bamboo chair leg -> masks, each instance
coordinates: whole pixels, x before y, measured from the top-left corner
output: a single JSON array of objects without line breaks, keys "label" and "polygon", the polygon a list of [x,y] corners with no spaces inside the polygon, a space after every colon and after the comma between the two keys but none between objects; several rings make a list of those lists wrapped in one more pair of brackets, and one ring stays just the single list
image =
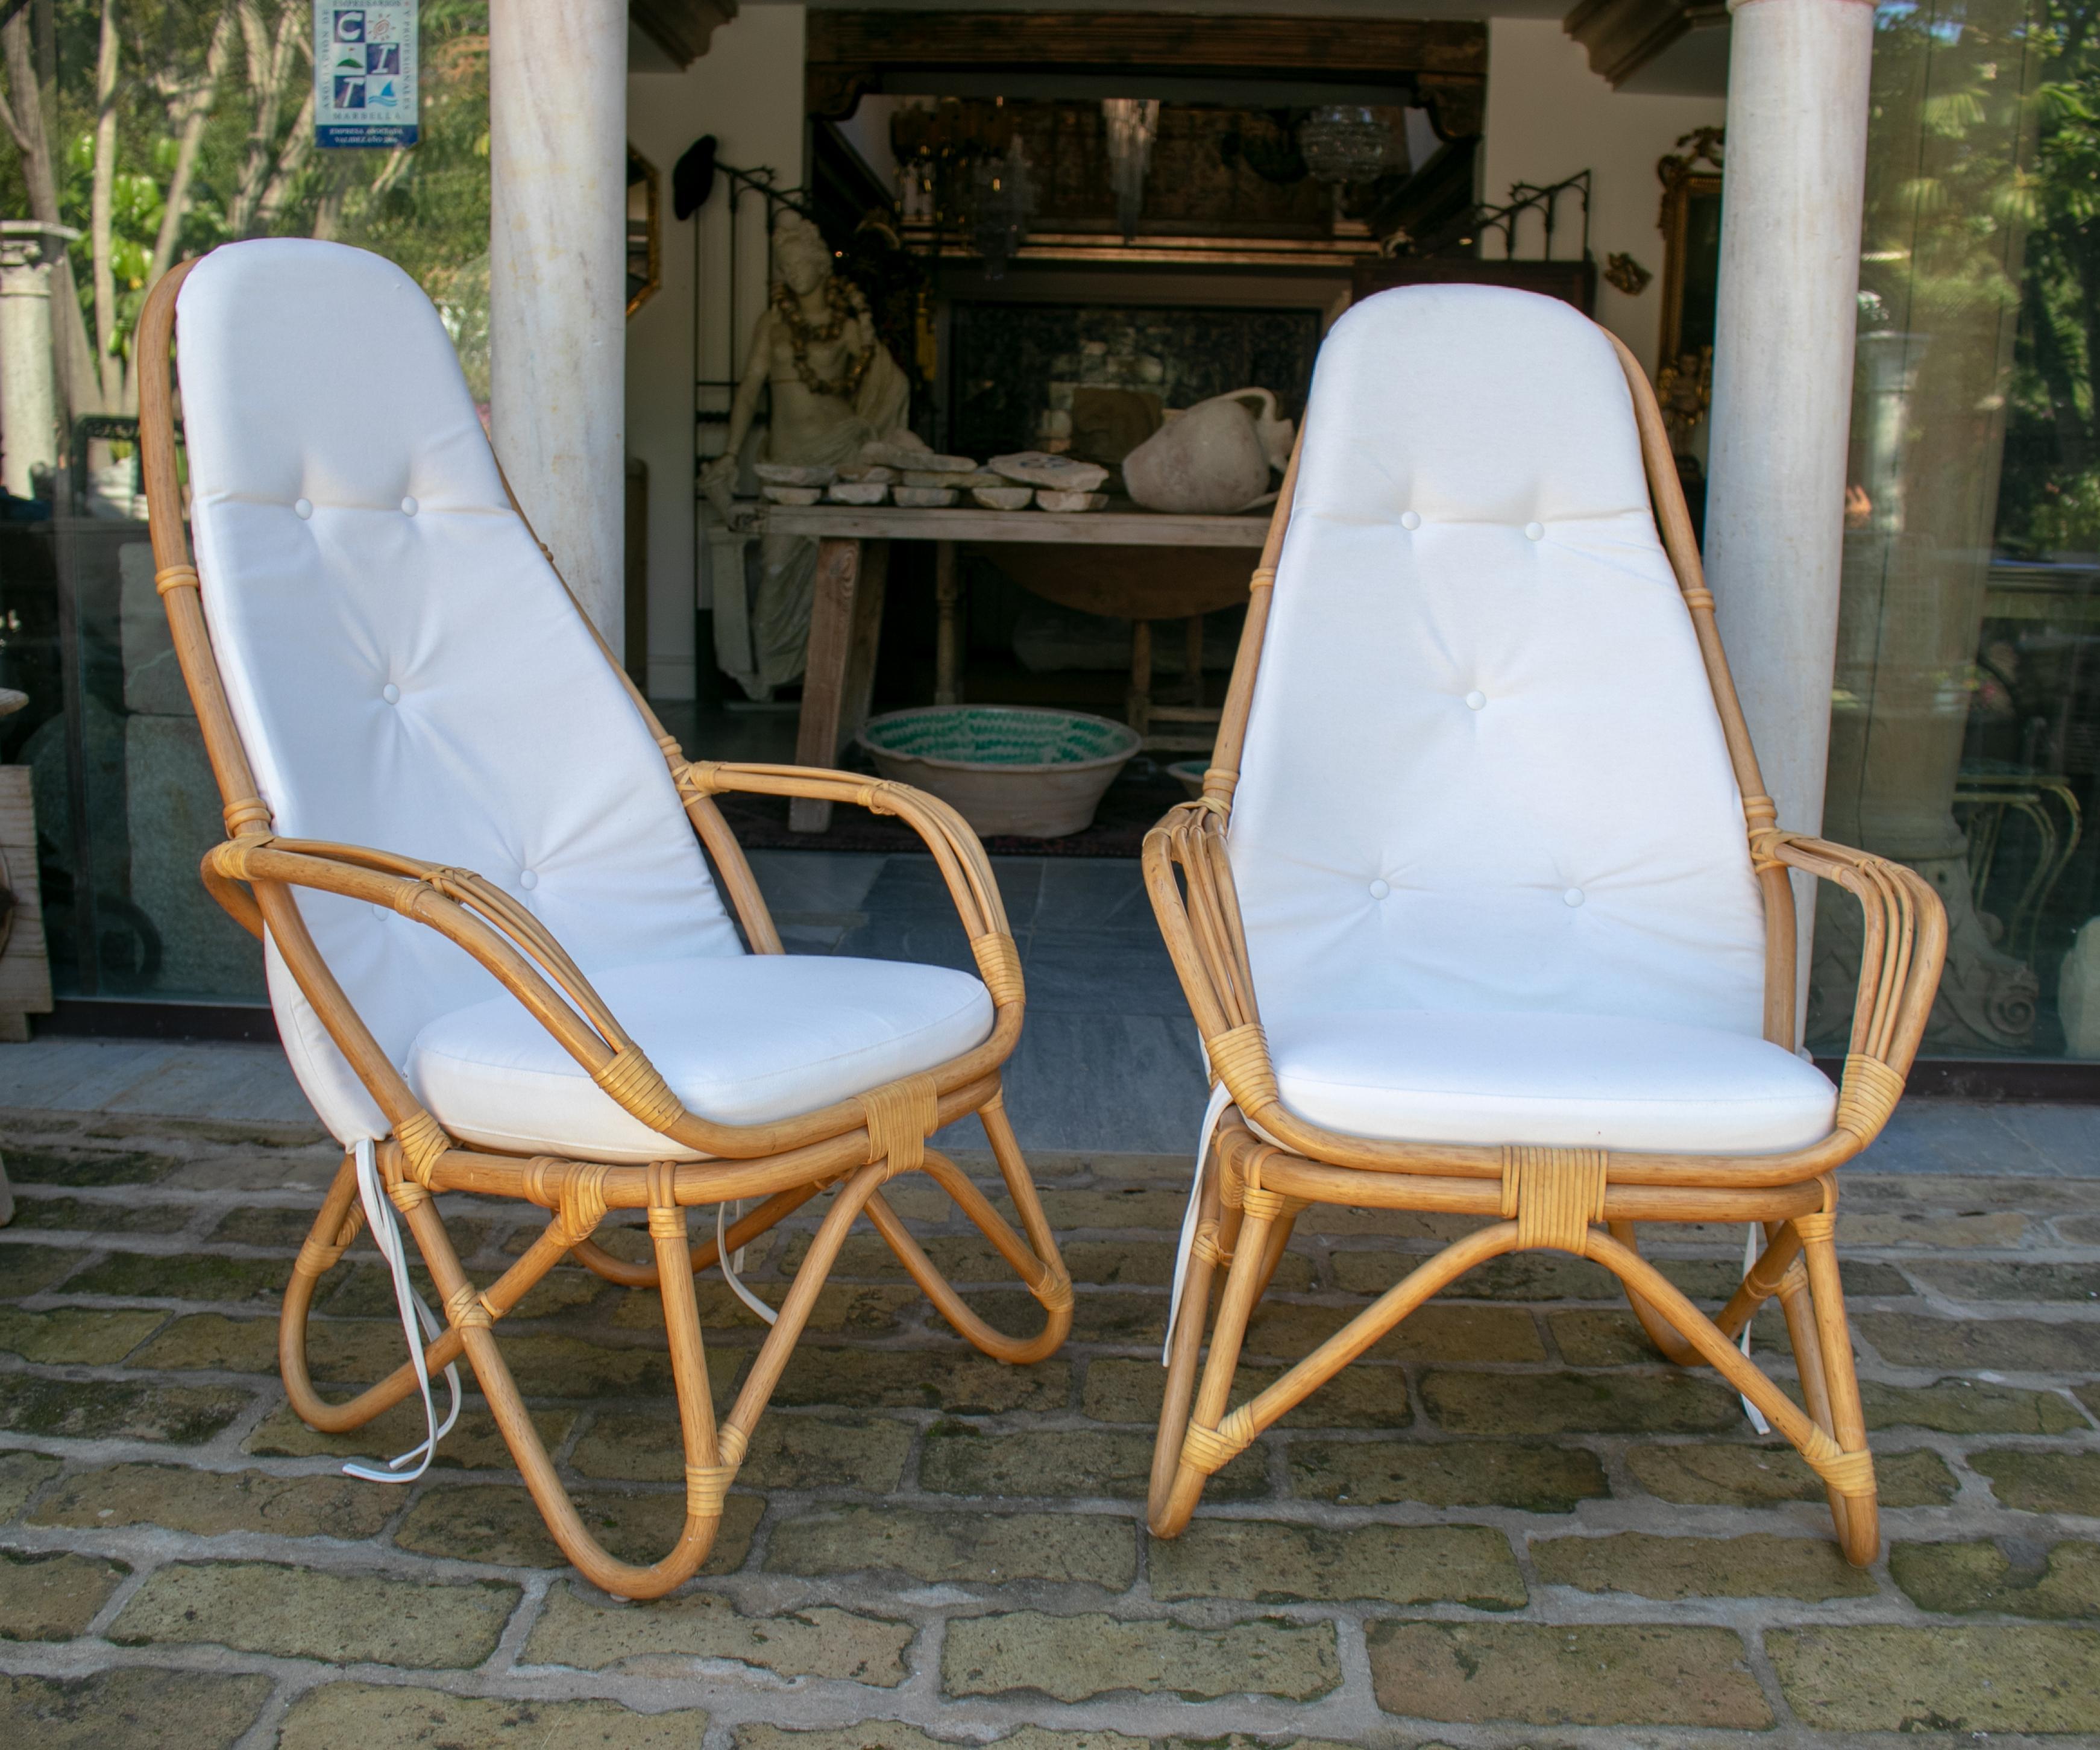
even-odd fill
[{"label": "bamboo chair leg", "polygon": [[1301,1206],[1289,1201],[1270,1228],[1264,1246],[1255,1297],[1256,1303],[1267,1293],[1289,1244]]},{"label": "bamboo chair leg", "polygon": [[[822,1186],[814,1184],[779,1192],[736,1220],[726,1231],[727,1248],[732,1252],[762,1234],[815,1196]],[[655,1288],[660,1285],[656,1263],[632,1263],[615,1258],[593,1241],[582,1241],[570,1248],[577,1262],[608,1281],[629,1288]],[[690,1272],[697,1275],[718,1261],[717,1240],[710,1234],[690,1250]]]},{"label": "bamboo chair leg", "polygon": [[1208,1449],[1220,1439],[1219,1430],[1258,1290],[1262,1255],[1274,1215],[1258,1206],[1241,1210],[1242,1220],[1189,1423],[1183,1433],[1175,1474],[1163,1510],[1151,1519],[1156,1536],[1173,1538],[1186,1527],[1209,1475],[1227,1461]]},{"label": "bamboo chair leg", "polygon": [[[1517,1249],[1517,1223],[1501,1221],[1476,1231],[1432,1256],[1262,1391],[1220,1421],[1205,1417],[1213,1399],[1220,1411],[1231,1381],[1229,1368],[1220,1385],[1213,1385],[1220,1351],[1215,1338],[1192,1425],[1180,1437],[1179,1461],[1164,1509],[1151,1516],[1155,1534],[1169,1538],[1185,1528],[1207,1475],[1361,1355],[1449,1283],[1489,1259]],[[1220,1310],[1219,1329],[1224,1333],[1243,1263],[1251,1278],[1259,1270],[1268,1239],[1251,1215],[1233,1254],[1233,1267]],[[1246,1321],[1242,1315],[1231,1347],[1235,1361]],[[1162,1414],[1162,1443],[1170,1418]]]},{"label": "bamboo chair leg", "polygon": [[1050,1224],[1043,1211],[1037,1189],[1003,1104],[1003,1093],[995,1093],[978,1114],[1030,1244],[1039,1260],[1057,1263],[1059,1257]]},{"label": "bamboo chair leg", "polygon": [[1849,1562],[1864,1567],[1873,1561],[1879,1547],[1877,1498],[1864,1428],[1864,1413],[1834,1245],[1834,1215],[1824,1213],[1798,1218],[1793,1225],[1801,1232],[1830,1420],[1826,1432],[1849,1457],[1855,1455],[1863,1483],[1849,1489],[1832,1484],[1832,1507],[1840,1540]]},{"label": "bamboo chair leg", "polygon": [[[1828,1381],[1824,1369],[1821,1347],[1806,1270],[1804,1266],[1790,1271],[1780,1288],[1780,1297],[1798,1377],[1802,1400],[1811,1417],[1829,1434],[1833,1427]],[[1833,1487],[1825,1490],[1841,1542],[1845,1541],[1850,1521],[1846,1498]]]},{"label": "bamboo chair leg", "polygon": [[[555,1470],[495,1340],[488,1308],[470,1286],[427,1196],[403,1197],[407,1219],[498,1428],[551,1535],[570,1562],[592,1583],[624,1599],[661,1597],[696,1572],[710,1549],[720,1523],[721,1483],[707,1477],[696,1483],[693,1472],[711,1467],[714,1454],[705,1448],[696,1456],[690,1440],[695,1426],[711,1426],[712,1413],[690,1275],[674,1266],[686,1254],[682,1213],[673,1238],[657,1237],[660,1265],[668,1266],[672,1288],[664,1306],[682,1426],[687,1435],[688,1511],[679,1539],[666,1558],[646,1567],[620,1561],[602,1549],[585,1529]],[[695,1512],[712,1488],[712,1512]]]},{"label": "bamboo chair leg", "polygon": [[1190,1254],[1176,1316],[1148,1492],[1147,1518],[1154,1527],[1164,1522],[1180,1458],[1198,1371],[1218,1253],[1214,1236],[1220,1220],[1220,1201],[1215,1149],[1205,1165],[1198,1206],[1198,1242]]},{"label": "bamboo chair leg", "polygon": [[[1755,1405],[1775,1430],[1789,1440],[1847,1506],[1838,1528],[1842,1549],[1855,1566],[1871,1563],[1879,1545],[1871,1458],[1867,1449],[1841,1298],[1826,1298],[1817,1279],[1813,1229],[1807,1233],[1811,1279],[1825,1374],[1829,1378],[1837,1429],[1828,1431],[1785,1394],[1652,1265],[1615,1239],[1592,1229],[1584,1254],[1608,1267],[1654,1305],[1732,1387]],[[1830,1308],[1835,1307],[1842,1373],[1832,1344]],[[1831,1290],[1836,1291],[1834,1250],[1828,1260]],[[1827,1216],[1798,1218],[1797,1225],[1832,1219]]]},{"label": "bamboo chair leg", "polygon": [[878,1162],[858,1170],[840,1184],[780,1307],[777,1320],[758,1350],[729,1416],[722,1419],[720,1439],[722,1449],[741,1456],[757,1419],[770,1400],[852,1225],[889,1174],[887,1162]]},{"label": "bamboo chair leg", "polygon": [[[1698,1360],[1697,1352],[1670,1327],[1667,1320],[1628,1285],[1621,1283],[1630,1307],[1649,1341],[1670,1363],[1681,1368],[1696,1365]],[[1608,1223],[1609,1232],[1621,1244],[1638,1252],[1638,1239],[1634,1223],[1614,1222]]]},{"label": "bamboo chair leg", "polygon": [[[308,1308],[324,1264],[307,1271],[296,1263],[280,1319],[279,1360],[289,1404],[307,1424],[323,1432],[343,1433],[365,1424],[386,1409],[415,1394],[420,1386],[412,1362],[404,1362],[380,1383],[343,1404],[329,1404],[312,1386],[305,1352]],[[480,1298],[495,1318],[505,1315],[564,1256],[568,1241],[552,1222],[529,1247]],[[462,1333],[451,1325],[425,1347],[426,1373],[433,1376],[458,1360],[463,1353]],[[329,1231],[326,1219],[335,1206],[338,1186],[333,1189],[315,1224],[315,1234]],[[301,1255],[302,1263],[315,1247],[311,1235]],[[355,1197],[354,1168],[344,1197]],[[353,1229],[357,1219],[354,1204],[350,1220]]]},{"label": "bamboo chair leg", "polygon": [[352,1232],[353,1211],[358,1209],[354,1159],[346,1153],[294,1264],[281,1302],[278,1334],[279,1364],[291,1407],[309,1425],[324,1432],[344,1432],[377,1413],[377,1406],[360,1414],[345,1414],[356,1406],[333,1406],[320,1399],[312,1385],[306,1351],[308,1318],[315,1292],[322,1276],[334,1265]]},{"label": "bamboo chair leg", "polygon": [[[878,1195],[871,1197],[867,1206],[870,1219],[940,1315],[981,1352],[1010,1364],[1028,1364],[1045,1358],[1061,1345],[1069,1332],[1074,1311],[1071,1286],[1053,1252],[1051,1263],[1017,1271],[1045,1309],[1043,1329],[1033,1338],[1009,1338],[974,1313],[940,1272],[887,1202]],[[988,1237],[998,1239],[994,1231],[985,1228]]]}]

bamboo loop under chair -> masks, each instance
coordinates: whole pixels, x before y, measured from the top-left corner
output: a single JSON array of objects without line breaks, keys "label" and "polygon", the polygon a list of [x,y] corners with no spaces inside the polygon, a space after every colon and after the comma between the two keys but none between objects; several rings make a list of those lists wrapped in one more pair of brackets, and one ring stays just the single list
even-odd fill
[{"label": "bamboo loop under chair", "polygon": [[[377,848],[278,836],[228,698],[186,530],[174,434],[170,361],[179,298],[194,261],[162,278],[141,317],[142,447],[158,588],[223,802],[227,839],[205,856],[201,875],[212,896],[252,934],[267,940],[390,1128],[376,1150],[387,1197],[415,1241],[445,1310],[445,1326],[422,1355],[428,1374],[466,1360],[528,1489],[562,1553],[593,1584],[629,1599],[662,1596],[695,1573],[714,1543],[727,1490],[851,1228],[863,1213],[946,1320],[986,1355],[1017,1366],[1044,1359],[1061,1344],[1071,1323],[1072,1289],[1002,1102],[1000,1069],[1019,1036],[1024,1004],[1022,973],[993,874],[975,835],[952,809],[907,786],[836,771],[686,760],[607,647],[597,646],[660,751],[677,796],[754,955],[784,952],[751,869],[713,799],[725,791],[850,803],[899,818],[918,832],[947,885],[995,1014],[987,1038],[931,1067],[789,1117],[746,1124],[712,1122],[687,1109],[552,932],[511,893],[479,875]],[[481,966],[625,1114],[700,1158],[628,1162],[545,1154],[526,1157],[460,1142],[420,1099],[339,981],[294,897],[300,891],[364,902],[447,939]],[[673,1549],[650,1567],[618,1561],[598,1544],[576,1512],[505,1362],[496,1328],[536,1282],[567,1255],[611,1283],[660,1291],[685,1457],[686,1520]],[[831,1203],[726,1414],[716,1415],[693,1279],[826,1191]],[[296,1260],[281,1308],[278,1356],[290,1406],[311,1427],[336,1434],[360,1426],[419,1389],[412,1362],[346,1402],[329,1402],[314,1388],[307,1361],[307,1320],[320,1279],[340,1261],[365,1223],[348,1153]],[[883,1197],[885,1184],[910,1171],[926,1174],[985,1235],[1043,1309],[1035,1336],[1007,1336],[972,1312]],[[493,1281],[478,1289],[462,1270],[434,1198],[448,1191],[518,1198],[548,1210],[549,1220],[528,1249]],[[974,1112],[981,1119],[1023,1231],[1017,1232],[951,1159],[926,1144],[933,1131]],[[595,1238],[610,1214],[645,1211],[652,1261],[619,1260]],[[758,1198],[717,1240],[688,1233],[690,1208]]]},{"label": "bamboo loop under chair", "polygon": [[[1560,1250],[1599,1263],[1617,1276],[1642,1327],[1672,1364],[1710,1365],[1792,1443],[1824,1483],[1840,1545],[1855,1565],[1871,1563],[1879,1549],[1876,1491],[1835,1253],[1837,1169],[1875,1139],[1897,1103],[1933,1002],[1945,949],[1945,915],[1931,885],[1905,866],[1777,827],[1724,655],[1684,500],[1652,387],[1628,350],[1608,335],[1630,395],[1652,511],[1694,633],[1742,804],[1745,848],[1764,915],[1763,1038],[1791,1052],[1795,1043],[1796,926],[1789,871],[1800,871],[1841,886],[1862,906],[1866,925],[1854,1020],[1832,1128],[1819,1142],[1776,1153],[1731,1155],[1392,1140],[1343,1133],[1308,1121],[1282,1102],[1264,1029],[1229,848],[1234,801],[1308,430],[1317,430],[1318,386],[1286,473],[1259,567],[1212,762],[1198,800],[1171,809],[1145,840],[1144,872],[1157,917],[1228,1106],[1197,1169],[1192,1230],[1172,1329],[1147,1510],[1154,1534],[1173,1538],[1186,1527],[1209,1477],[1436,1294],[1474,1267],[1517,1250]],[[1314,1203],[1475,1216],[1485,1223],[1430,1258],[1264,1390],[1235,1406],[1229,1397],[1247,1326],[1303,1210]],[[1764,1245],[1723,1310],[1710,1318],[1639,1253],[1635,1228],[1639,1223],[1761,1223]],[[1796,1362],[1804,1409],[1745,1356],[1735,1342],[1760,1306],[1778,1298]]]}]

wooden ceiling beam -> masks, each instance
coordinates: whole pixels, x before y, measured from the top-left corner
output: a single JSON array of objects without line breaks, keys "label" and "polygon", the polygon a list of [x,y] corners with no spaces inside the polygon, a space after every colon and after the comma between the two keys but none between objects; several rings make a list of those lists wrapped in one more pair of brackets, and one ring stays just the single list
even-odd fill
[{"label": "wooden ceiling beam", "polygon": [[1409,84],[1436,110],[1440,131],[1452,138],[1477,133],[1486,71],[1487,29],[1480,21],[1157,15],[812,10],[807,15],[808,90],[812,112],[836,119],[850,115],[863,91],[880,88],[885,75],[911,72],[1123,74],[1136,70],[1164,75],[1295,82],[1325,79],[1354,85]]},{"label": "wooden ceiling beam", "polygon": [[1617,88],[1693,30],[1727,28],[1726,0],[1579,0],[1564,18],[1564,30],[1586,49],[1591,69]]},{"label": "wooden ceiling beam", "polygon": [[737,16],[739,0],[630,0],[629,20],[682,68],[707,53],[712,30]]}]

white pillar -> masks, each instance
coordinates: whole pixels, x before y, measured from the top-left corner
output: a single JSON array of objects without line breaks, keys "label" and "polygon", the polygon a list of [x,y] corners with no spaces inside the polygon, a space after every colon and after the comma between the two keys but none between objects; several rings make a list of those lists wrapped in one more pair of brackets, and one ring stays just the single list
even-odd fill
[{"label": "white pillar", "polygon": [[627,15],[626,0],[492,0],[489,25],[492,210],[490,255],[491,396],[494,444],[521,505],[576,597],[616,652],[623,648],[625,129]]},{"label": "white pillar", "polygon": [[[1837,626],[1874,7],[1870,0],[1730,0],[1732,23],[1705,555],[1721,632],[1780,827],[1813,833],[1820,831]],[[1807,878],[1796,878],[1804,927],[1813,917]],[[1802,928],[1800,963],[1805,986],[1811,931]]]},{"label": "white pillar", "polygon": [[0,221],[0,482],[9,494],[22,499],[33,496],[33,474],[54,469],[58,457],[58,418],[50,310],[51,249],[61,245],[41,224],[27,221]]}]

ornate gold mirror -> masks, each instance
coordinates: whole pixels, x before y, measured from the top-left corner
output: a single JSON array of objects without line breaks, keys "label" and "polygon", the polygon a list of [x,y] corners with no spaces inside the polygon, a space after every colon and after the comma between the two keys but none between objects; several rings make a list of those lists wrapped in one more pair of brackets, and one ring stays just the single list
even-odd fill
[{"label": "ornate gold mirror", "polygon": [[659,289],[660,283],[660,235],[658,170],[630,145],[628,148],[626,189],[626,312],[630,316]]}]

